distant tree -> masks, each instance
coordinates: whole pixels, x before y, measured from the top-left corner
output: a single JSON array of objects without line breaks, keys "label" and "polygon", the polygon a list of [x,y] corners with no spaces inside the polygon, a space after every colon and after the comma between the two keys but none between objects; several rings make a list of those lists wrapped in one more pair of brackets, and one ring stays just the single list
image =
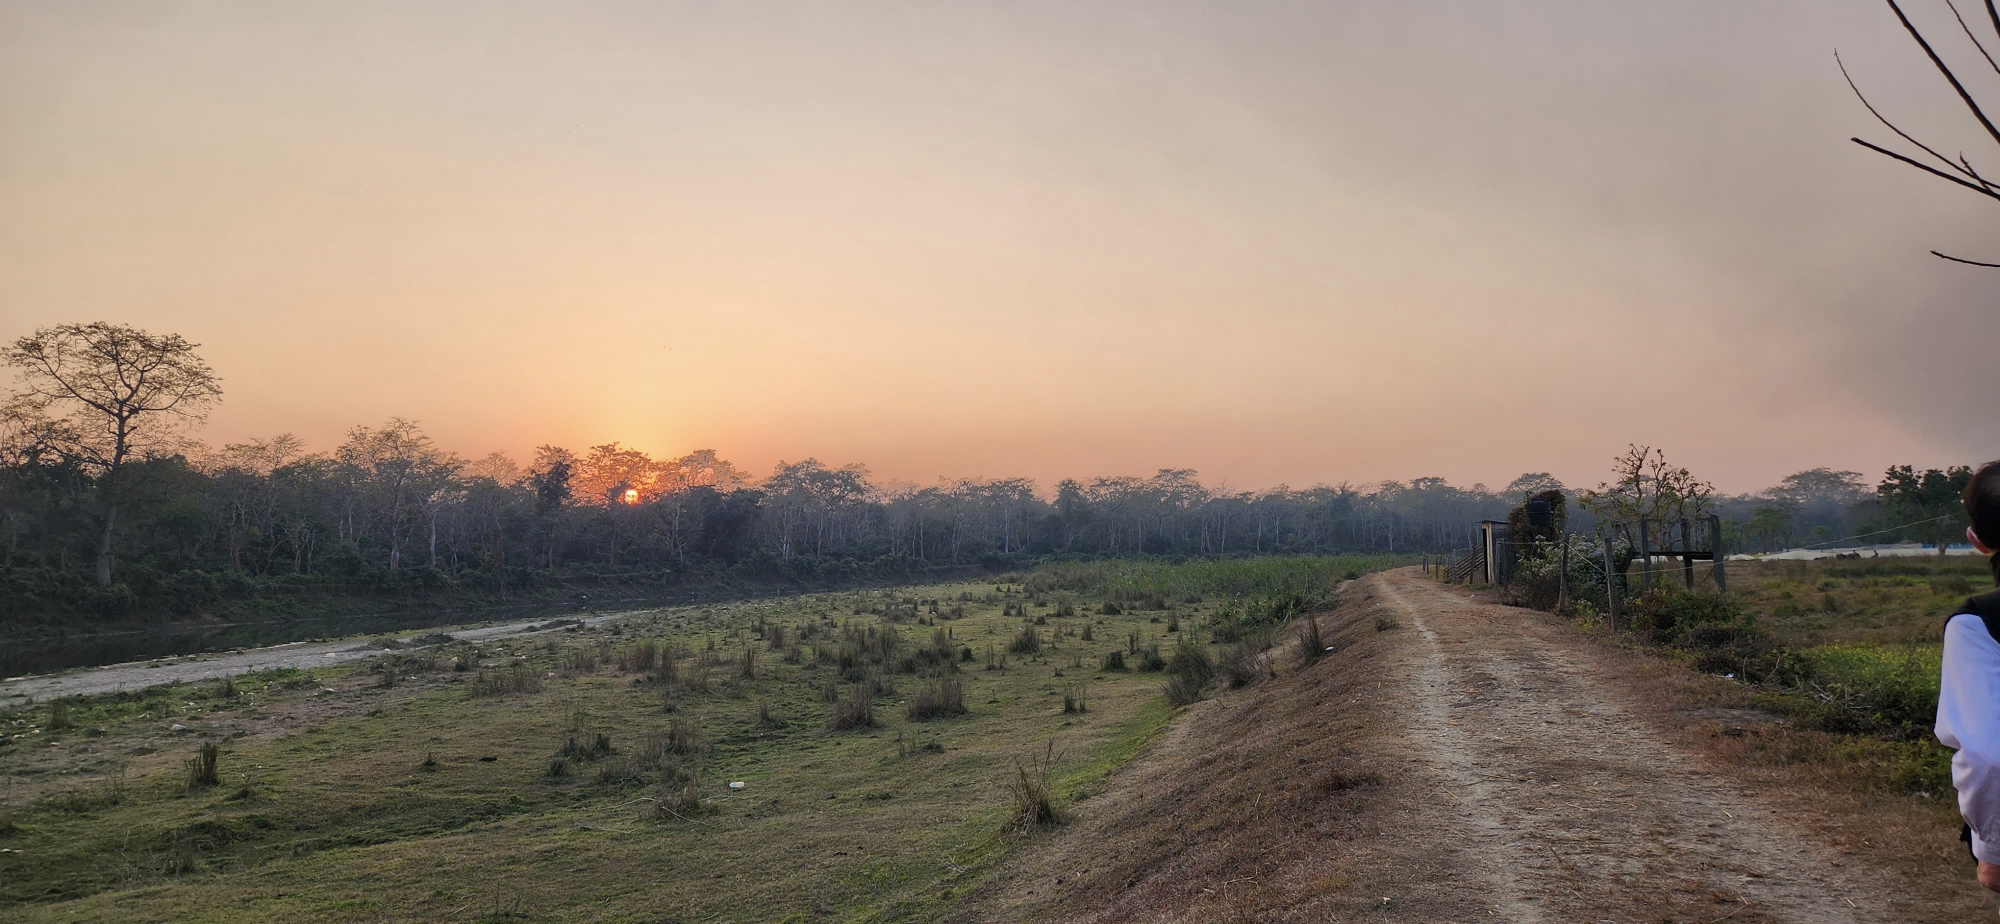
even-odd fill
[{"label": "distant tree", "polygon": [[[1510,534],[1516,542],[1525,545],[1556,542],[1563,534],[1567,525],[1567,498],[1561,489],[1547,489],[1525,497],[1524,502],[1510,511],[1508,521]],[[1547,506],[1548,522],[1543,526],[1536,526],[1531,521],[1529,505],[1538,502]]]},{"label": "distant tree", "polygon": [[1753,513],[1751,518],[1743,527],[1743,535],[1759,540],[1767,551],[1774,545],[1787,545],[1794,530],[1791,519],[1791,511],[1781,506],[1759,506]]},{"label": "distant tree", "polygon": [[558,516],[569,503],[572,495],[571,483],[576,461],[574,455],[562,447],[544,445],[537,448],[535,461],[527,480],[536,497],[537,531],[542,547],[538,556],[549,568],[554,569],[559,525]]},{"label": "distant tree", "polygon": [[501,452],[491,452],[485,456],[465,463],[462,471],[465,476],[472,479],[485,479],[505,488],[514,485],[521,481],[524,475],[518,464],[511,457]]},{"label": "distant tree", "polygon": [[1919,473],[1909,465],[1890,467],[1876,490],[1884,504],[1885,512],[1907,537],[1920,543],[1934,544],[1941,556],[1950,542],[1959,540],[1965,528],[1961,498],[1971,476],[1971,468],[1963,466],[1927,470]]},{"label": "distant tree", "polygon": [[439,506],[449,496],[460,463],[450,454],[438,449],[413,421],[393,417],[380,428],[355,427],[349,431],[347,440],[334,454],[337,460],[356,474],[362,502],[373,526],[381,531],[389,546],[388,570],[399,571],[406,548],[414,538],[419,524],[427,520],[434,526]]},{"label": "distant tree", "polygon": [[1640,520],[1671,521],[1696,518],[1707,514],[1713,486],[1696,478],[1687,468],[1669,465],[1660,449],[1632,444],[1624,454],[1614,460],[1614,478],[1583,494],[1581,502],[1585,508],[1605,519],[1627,522]]},{"label": "distant tree", "polygon": [[1513,480],[1502,492],[1507,496],[1524,498],[1547,491],[1564,492],[1566,489],[1562,482],[1547,472],[1524,473]]},{"label": "distant tree", "polygon": [[623,447],[614,442],[592,447],[589,452],[574,464],[570,485],[577,502],[592,506],[609,506],[626,502],[628,491],[638,492],[631,496],[634,501],[652,497],[660,477],[658,465],[643,451]]},{"label": "distant tree", "polygon": [[1773,499],[1800,507],[1826,502],[1844,505],[1853,504],[1867,497],[1869,493],[1860,473],[1849,471],[1837,471],[1822,467],[1800,472],[1787,476],[1767,492]]},{"label": "distant tree", "polygon": [[[1919,149],[1928,159],[1942,165],[1940,169],[1915,157],[1896,152],[1856,137],[1851,139],[1854,143],[1987,197],[2000,201],[2000,180],[1988,181],[1961,152],[1956,159],[1947,156],[1902,130],[1880,113],[1859,90],[1836,52],[1836,61],[1849,85],[1871,115],[1900,138]],[[1986,134],[2000,144],[2000,130],[1975,98],[1895,0],[1887,0],[1888,5],[1904,29],[1923,51]],[[1953,3],[1947,0],[1947,4],[1968,40],[1995,72],[2000,75],[2000,66]],[[1985,2],[1988,23],[1981,25],[2000,37],[2000,11],[1993,0]],[[1950,256],[1932,249],[1933,255],[1945,260],[1985,267],[2000,267],[2000,263],[1983,262]]]},{"label": "distant tree", "polygon": [[545,514],[566,506],[571,497],[571,485],[576,459],[566,449],[548,445],[537,447],[535,464],[529,475],[529,482],[537,496],[540,508]]},{"label": "distant tree", "polygon": [[194,351],[199,346],[177,335],[156,335],[128,326],[97,322],[42,328],[0,351],[0,359],[20,372],[23,387],[12,396],[19,413],[39,418],[41,442],[98,474],[101,517],[94,572],[98,587],[111,586],[114,530],[127,487],[122,480],[128,463],[137,456],[182,449],[184,430],[205,420],[207,411],[221,396],[220,379]]}]

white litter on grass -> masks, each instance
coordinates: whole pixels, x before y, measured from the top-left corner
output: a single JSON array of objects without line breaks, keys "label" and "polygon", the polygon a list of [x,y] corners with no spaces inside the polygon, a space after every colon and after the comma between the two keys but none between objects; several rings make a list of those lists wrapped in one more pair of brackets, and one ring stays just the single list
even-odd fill
[{"label": "white litter on grass", "polygon": [[746,783],[743,781],[733,781],[729,783],[729,788],[732,790],[742,790],[746,787]]},{"label": "white litter on grass", "polygon": [[177,723],[170,725],[170,730],[176,732],[185,731],[188,727],[182,724]]}]

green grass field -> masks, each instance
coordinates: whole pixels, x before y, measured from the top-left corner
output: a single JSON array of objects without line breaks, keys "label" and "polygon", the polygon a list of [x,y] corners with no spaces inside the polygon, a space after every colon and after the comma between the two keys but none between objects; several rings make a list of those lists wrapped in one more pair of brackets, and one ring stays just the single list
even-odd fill
[{"label": "green grass field", "polygon": [[1810,646],[1838,642],[1861,642],[1873,645],[1936,644],[1941,638],[1944,619],[1966,597],[1994,589],[1985,559],[1959,556],[1942,558],[1926,557],[1848,560],[1827,559],[1811,562],[1731,563],[1730,589],[1759,614],[1759,624],[1787,645]]},{"label": "green grass field", "polygon": [[[1159,674],[1138,669],[1148,648],[1171,648],[1220,613],[1276,612],[1284,594],[1328,595],[1332,582],[1394,561],[1323,558],[1188,564],[1064,566],[992,582],[645,611],[617,621],[477,646],[453,641],[342,669],[280,673],[26,707],[0,717],[10,742],[0,748],[0,916],[10,921],[367,921],[372,920],[779,921],[926,919],[936,917],[1026,837],[1012,820],[1021,767],[1051,753],[1058,802],[1083,799],[1173,720]],[[190,781],[205,742],[219,742],[214,783]],[[865,699],[874,721],[837,729],[836,716],[854,720]],[[938,717],[914,715],[920,696]],[[1114,651],[1128,667],[1105,668]]]},{"label": "green grass field", "polygon": [[1655,631],[1652,640],[1676,646],[1702,670],[1745,678],[1755,684],[1758,703],[1800,726],[1842,735],[1855,756],[1853,771],[1877,785],[1900,791],[1933,794],[1949,791],[1949,753],[1930,736],[1937,703],[1943,622],[1967,597],[1993,587],[1984,559],[1923,557],[1802,562],[1734,563],[1729,568],[1730,598],[1724,601],[1704,592],[1685,594],[1669,583],[1660,588],[1661,595],[1633,607],[1642,620],[1652,610],[1654,626],[1674,626],[1667,639]]}]

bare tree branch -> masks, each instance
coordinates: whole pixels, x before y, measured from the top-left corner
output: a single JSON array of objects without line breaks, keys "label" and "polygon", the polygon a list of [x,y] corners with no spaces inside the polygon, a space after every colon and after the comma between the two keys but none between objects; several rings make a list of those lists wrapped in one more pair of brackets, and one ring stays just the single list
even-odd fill
[{"label": "bare tree branch", "polygon": [[[1969,39],[1998,75],[2000,73],[2000,63],[1996,63],[1968,26],[1951,0],[1946,0],[1946,4],[1951,10]],[[1992,4],[1988,2],[1989,10],[1993,9]]]},{"label": "bare tree branch", "polygon": [[1978,175],[1970,170],[1969,165],[1963,168],[1945,156],[1909,135],[1884,117],[1872,104],[1858,88],[1845,68],[1837,50],[1835,54],[1837,66],[1851,89],[1871,114],[1898,136],[1921,149],[1952,169],[1978,181],[1989,190],[1991,189]]},{"label": "bare tree branch", "polygon": [[1973,113],[1975,117],[1996,142],[2000,142],[2000,128],[1996,128],[1970,94],[1908,18],[1895,0],[1885,0],[1907,31],[1919,45]]},{"label": "bare tree branch", "polygon": [[1921,163],[1909,157],[1873,144],[1856,137],[1849,139],[1857,144],[1947,180],[2000,201],[2000,192],[1960,178]]},{"label": "bare tree branch", "polygon": [[1970,260],[1950,256],[1934,250],[1930,254],[1945,260],[1975,266],[1991,268],[2000,268],[2000,263],[1989,263]]}]

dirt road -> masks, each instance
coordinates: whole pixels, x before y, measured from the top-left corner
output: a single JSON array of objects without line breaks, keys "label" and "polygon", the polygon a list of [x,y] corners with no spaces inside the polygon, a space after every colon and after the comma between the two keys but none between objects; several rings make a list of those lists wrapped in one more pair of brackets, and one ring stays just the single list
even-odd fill
[{"label": "dirt road", "polygon": [[1916,842],[1936,850],[1892,868],[1870,842],[1886,830],[1849,814],[1851,803],[1815,805],[1809,790],[1781,791],[1702,748],[1716,734],[1761,735],[1771,720],[1758,715],[1688,713],[1690,702],[1645,699],[1681,674],[1652,658],[1603,646],[1535,612],[1486,603],[1406,569],[1351,581],[1337,610],[1319,618],[1327,654],[1302,663],[1292,632],[1270,652],[1270,677],[1197,703],[1100,793],[1075,805],[1073,821],[1017,851],[962,904],[955,921],[1155,922],[1492,921],[1610,924],[1650,922],[1932,922],[1994,919],[1993,903],[1969,881],[1971,868],[1937,824]]},{"label": "dirt road", "polygon": [[1522,631],[1522,611],[1472,602],[1465,595],[1405,571],[1369,577],[1378,600],[1420,636],[1404,678],[1412,704],[1405,736],[1438,792],[1432,835],[1462,858],[1493,914],[1511,921],[1657,920],[1660,913],[1720,905],[1737,919],[1815,922],[1883,921],[1898,913],[1895,889],[1881,875],[1839,855],[1809,832],[1667,745],[1617,705],[1609,678],[1537,633]]},{"label": "dirt road", "polygon": [[[137,690],[162,684],[208,680],[252,672],[285,668],[306,669],[343,664],[378,656],[390,650],[382,643],[391,636],[324,642],[300,642],[269,647],[120,664],[0,681],[0,706],[13,705],[30,698],[39,701],[68,696]],[[631,613],[614,613],[588,617],[533,620],[444,630],[454,640],[487,641],[544,631],[553,631],[576,624],[589,625],[624,618]]]}]

